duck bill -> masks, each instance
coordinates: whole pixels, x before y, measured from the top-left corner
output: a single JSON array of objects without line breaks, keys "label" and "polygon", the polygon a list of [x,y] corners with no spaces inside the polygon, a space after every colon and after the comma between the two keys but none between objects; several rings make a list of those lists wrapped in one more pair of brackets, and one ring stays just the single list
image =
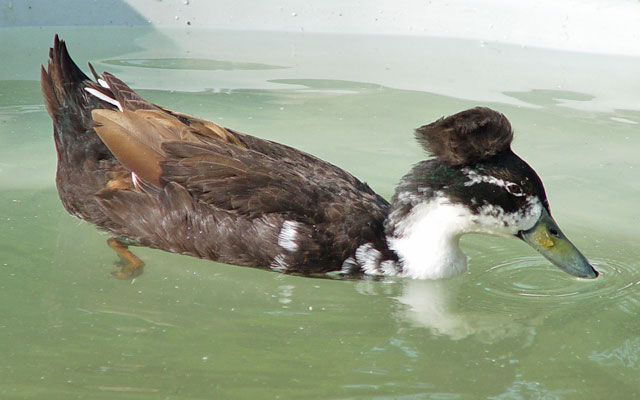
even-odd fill
[{"label": "duck bill", "polygon": [[541,216],[536,223],[531,229],[519,232],[518,237],[527,243],[555,265],[564,271],[576,277],[593,279],[597,277],[598,273],[581,253],[566,237],[559,228],[556,223],[546,209],[543,209]]}]

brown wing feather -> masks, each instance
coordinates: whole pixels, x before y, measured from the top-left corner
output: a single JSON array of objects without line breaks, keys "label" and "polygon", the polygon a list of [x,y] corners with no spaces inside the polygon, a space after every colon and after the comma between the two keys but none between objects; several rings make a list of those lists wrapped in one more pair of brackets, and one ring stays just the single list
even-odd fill
[{"label": "brown wing feather", "polygon": [[137,117],[134,113],[126,110],[123,112],[97,109],[92,112],[92,116],[97,125],[94,129],[101,139],[120,163],[130,170],[135,172],[143,180],[157,187],[162,187],[160,176],[162,171],[159,164],[164,158],[163,154],[157,149],[157,145],[147,137],[154,133],[156,126],[142,118]]},{"label": "brown wing feather", "polygon": [[145,100],[132,89],[122,81],[111,74],[105,71],[102,76],[109,86],[113,97],[122,105],[123,109],[133,111],[143,109],[155,110],[159,108]]},{"label": "brown wing feather", "polygon": [[102,75],[108,85],[112,96],[121,103],[124,109],[143,113],[146,117],[164,125],[171,130],[180,130],[186,137],[189,133],[203,136],[233,144],[241,145],[241,143],[237,138],[224,128],[212,122],[174,111],[151,103],[145,100],[125,83],[110,73],[106,72]]},{"label": "brown wing feather", "polygon": [[186,114],[170,110],[163,107],[158,107],[168,115],[170,115],[176,118],[189,127],[191,133],[219,141],[240,146],[245,146],[238,138],[238,134],[232,131],[210,121],[202,119]]},{"label": "brown wing feather", "polygon": [[277,216],[285,220],[292,220],[305,224],[298,236],[301,251],[295,253],[295,260],[288,260],[289,268],[309,271],[315,268],[319,269],[339,267],[362,243],[371,243],[378,249],[386,248],[383,225],[390,205],[366,185],[345,171],[305,153],[291,148],[248,136],[240,136],[243,140],[247,139],[259,151],[220,143],[202,144],[179,142],[168,142],[162,145],[168,160],[161,163],[164,180],[174,182],[187,189],[199,204],[206,204],[212,209],[223,210],[244,220],[256,221]]},{"label": "brown wing feather", "polygon": [[[171,141],[181,141],[199,143],[214,141],[239,146],[243,145],[238,138],[224,128],[212,122],[172,111],[147,102],[125,83],[109,73],[104,73],[102,76],[109,87],[106,88],[92,82],[87,82],[89,87],[117,100],[122,105],[123,111],[108,109],[94,109],[91,114],[96,125],[94,130],[116,158],[127,168],[136,173],[143,181],[160,188],[165,182],[161,180],[161,170],[158,163],[166,158],[161,144]],[[95,76],[95,71],[91,68]]]},{"label": "brown wing feather", "polygon": [[337,210],[344,211],[344,203],[355,209],[368,213],[379,208],[386,208],[386,202],[372,191],[369,187],[344,171],[328,163],[301,163],[299,158],[275,157],[250,149],[216,143],[201,144],[180,142],[166,142],[163,147],[168,159],[161,163],[163,171],[162,178],[167,181],[177,182],[188,189],[199,200],[217,207],[252,216],[269,213],[284,213],[301,220],[306,220],[312,223],[334,218]]},{"label": "brown wing feather", "polygon": [[[273,213],[281,213],[297,220],[305,220],[311,223],[333,220],[346,212],[365,221],[372,217],[381,221],[389,204],[366,185],[342,169],[294,148],[234,131],[209,121],[174,111],[149,103],[123,82],[107,72],[101,75],[110,88],[98,88],[120,102],[125,111],[107,110],[94,110],[92,114],[97,126],[95,130],[119,161],[143,180],[157,187],[173,181],[184,187],[199,201],[217,208],[252,217]],[[357,224],[343,229],[360,229]]]},{"label": "brown wing feather", "polygon": [[193,125],[187,125],[177,118],[170,114],[158,109],[140,109],[133,111],[127,109],[123,111],[96,109],[91,112],[95,125],[94,130],[116,158],[126,167],[137,174],[143,180],[159,188],[163,184],[160,178],[161,172],[159,162],[165,159],[165,153],[162,147],[164,142],[207,143],[218,143],[234,146],[239,141],[223,128],[203,120],[195,121]]}]

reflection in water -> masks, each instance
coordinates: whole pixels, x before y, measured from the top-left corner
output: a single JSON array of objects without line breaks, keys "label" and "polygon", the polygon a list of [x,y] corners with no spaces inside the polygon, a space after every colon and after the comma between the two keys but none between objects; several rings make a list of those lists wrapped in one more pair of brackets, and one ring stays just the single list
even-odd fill
[{"label": "reflection in water", "polygon": [[295,287],[292,285],[283,285],[278,287],[279,293],[278,302],[284,305],[288,305],[292,301],[291,298],[293,294],[293,291]]},{"label": "reflection in water", "polygon": [[524,341],[524,346],[530,345],[535,335],[535,328],[513,318],[513,315],[502,310],[497,311],[474,307],[463,311],[457,302],[461,293],[460,289],[465,279],[453,279],[442,281],[433,281],[407,280],[403,281],[402,294],[395,298],[403,307],[397,312],[397,316],[415,326],[427,328],[435,335],[444,335],[454,340],[464,339],[473,336],[478,340],[484,343],[491,343],[508,338],[519,338]]},{"label": "reflection in water", "polygon": [[[588,281],[571,277],[563,273],[550,271],[543,261],[533,257],[518,257],[479,273],[471,280],[464,277],[439,281],[402,280],[402,293],[394,297],[401,306],[395,315],[414,326],[427,328],[435,335],[443,335],[455,340],[472,337],[483,343],[492,343],[509,338],[523,341],[524,346],[531,345],[537,330],[551,316],[569,312],[574,306],[581,308],[580,304],[598,299],[598,306],[605,309],[614,303],[627,314],[637,315],[640,305],[640,277],[631,265],[602,259],[593,259],[594,265],[603,273],[599,279]],[[614,354],[636,354],[631,357],[640,357],[640,339],[634,342],[626,343],[609,357],[621,358]],[[362,284],[360,291],[368,286]],[[605,357],[602,352],[598,359]]]},{"label": "reflection in water", "polygon": [[507,389],[505,392],[499,395],[488,397],[489,400],[516,399],[533,399],[558,400],[564,398],[568,395],[577,391],[573,390],[564,389],[560,390],[550,390],[546,389],[544,384],[533,381],[515,380]]},{"label": "reflection in water", "polygon": [[617,366],[621,365],[628,368],[635,369],[640,369],[640,337],[634,337],[636,338],[624,340],[621,345],[601,352],[593,352],[588,358],[604,366]]},{"label": "reflection in water", "polygon": [[241,70],[261,70],[282,69],[288,67],[258,63],[248,63],[209,59],[191,58],[155,58],[153,59],[118,59],[101,61],[105,64],[143,68],[190,70],[200,70],[211,71],[222,70],[226,71]]}]

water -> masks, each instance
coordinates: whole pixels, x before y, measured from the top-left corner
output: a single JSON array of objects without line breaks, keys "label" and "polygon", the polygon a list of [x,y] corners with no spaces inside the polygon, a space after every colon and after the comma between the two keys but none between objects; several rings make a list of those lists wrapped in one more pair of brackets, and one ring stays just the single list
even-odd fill
[{"label": "water", "polygon": [[132,282],[110,278],[116,256],[104,243],[108,237],[63,211],[54,188],[55,160],[50,123],[39,96],[38,70],[52,41],[53,29],[0,29],[0,145],[0,397],[4,399],[207,399],[211,398],[352,399],[549,399],[632,398],[640,395],[640,265],[638,261],[640,174],[638,122],[640,118],[638,59],[564,53],[458,40],[159,30],[147,28],[90,28],[58,29],[80,66],[90,59],[98,69],[113,71],[152,101],[253,134],[299,147],[349,170],[389,199],[399,178],[423,155],[412,139],[412,128],[479,103],[496,108],[508,115],[517,132],[514,149],[536,169],[544,180],[554,215],[563,230],[603,274],[595,281],[578,280],[562,273],[520,241],[471,235],[461,245],[471,258],[468,274],[446,281],[312,279],[219,264],[143,248],[134,250],[148,264],[144,274]]}]

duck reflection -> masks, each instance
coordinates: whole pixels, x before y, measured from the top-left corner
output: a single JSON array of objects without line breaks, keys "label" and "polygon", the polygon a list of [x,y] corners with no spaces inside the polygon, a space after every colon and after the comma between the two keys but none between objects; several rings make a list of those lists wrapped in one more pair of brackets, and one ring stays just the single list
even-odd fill
[{"label": "duck reflection", "polygon": [[474,302],[471,294],[465,298],[461,297],[461,286],[465,284],[465,279],[454,279],[445,281],[423,280],[403,280],[401,294],[392,298],[397,301],[399,306],[395,314],[397,318],[415,327],[425,328],[431,331],[433,335],[446,336],[453,340],[459,340],[473,337],[484,343],[492,343],[507,339],[524,341],[523,345],[530,345],[535,335],[536,318],[529,320],[518,319],[508,310],[500,310],[490,309],[490,302]]}]

